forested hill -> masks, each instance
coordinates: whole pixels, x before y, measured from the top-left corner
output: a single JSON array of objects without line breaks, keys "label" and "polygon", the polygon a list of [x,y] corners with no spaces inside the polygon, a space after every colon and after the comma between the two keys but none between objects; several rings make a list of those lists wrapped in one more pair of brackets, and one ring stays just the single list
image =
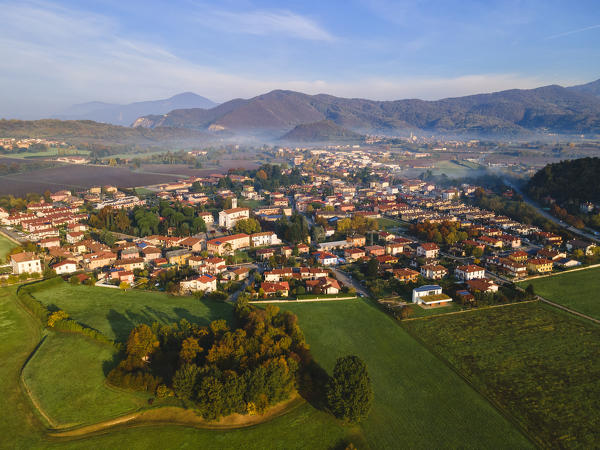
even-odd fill
[{"label": "forested hill", "polygon": [[533,198],[540,200],[548,196],[560,204],[571,203],[577,204],[588,201],[595,202],[600,202],[600,158],[583,158],[572,160],[562,161],[558,163],[549,164],[535,174],[528,183],[528,191]]},{"label": "forested hill", "polygon": [[0,119],[0,137],[11,138],[25,138],[34,137],[38,138],[61,139],[73,142],[117,142],[121,144],[129,143],[142,145],[147,144],[154,144],[169,141],[170,143],[207,140],[211,137],[202,131],[189,129],[162,127],[151,129],[126,127],[85,120],[69,120],[65,121],[53,119],[47,119],[31,121]]},{"label": "forested hill", "polygon": [[[406,130],[423,131],[447,134],[487,135],[500,136],[529,135],[533,133],[600,134],[600,98],[585,91],[553,85],[527,90],[513,90],[432,101],[415,100],[381,101],[352,98],[342,98],[324,94],[309,95],[298,92],[277,90],[249,99],[235,99],[211,109],[178,109],[164,115],[140,117],[133,126],[152,128],[162,126],[179,127],[203,130],[214,129],[244,132],[268,131],[273,137],[281,137],[298,125],[326,121],[330,121],[343,128],[363,134]],[[339,130],[331,129],[334,134]]]}]

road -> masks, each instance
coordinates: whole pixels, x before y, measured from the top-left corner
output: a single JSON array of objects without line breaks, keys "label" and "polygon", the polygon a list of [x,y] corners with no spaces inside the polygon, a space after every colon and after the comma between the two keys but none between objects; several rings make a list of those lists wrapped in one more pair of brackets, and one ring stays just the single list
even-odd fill
[{"label": "road", "polygon": [[337,268],[333,267],[331,269],[334,274],[335,274],[336,278],[344,284],[344,285],[351,286],[356,290],[356,292],[366,297],[370,296],[369,295],[365,288],[361,284],[355,280],[345,272],[344,272]]},{"label": "road", "polygon": [[[249,285],[254,282],[254,274],[250,274],[246,279],[240,288],[229,296],[226,300],[226,302],[235,304],[239,296],[245,289]],[[252,264],[250,268],[251,269],[257,268],[257,266],[253,264]]]},{"label": "road", "polygon": [[561,220],[555,217],[543,209],[534,201],[521,191],[519,187],[505,179],[506,184],[513,188],[523,199],[523,201],[535,209],[541,215],[545,218],[551,221],[557,225],[574,234],[580,237],[583,237],[598,243],[600,242],[600,239],[593,234],[593,232],[588,231],[580,230],[572,226],[565,223]]}]

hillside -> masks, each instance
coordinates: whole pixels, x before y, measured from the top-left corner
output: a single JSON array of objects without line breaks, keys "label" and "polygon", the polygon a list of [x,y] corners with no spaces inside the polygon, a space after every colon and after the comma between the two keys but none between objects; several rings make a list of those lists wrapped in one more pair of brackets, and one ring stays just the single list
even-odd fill
[{"label": "hillside", "polygon": [[413,100],[383,101],[341,98],[324,94],[310,95],[297,92],[276,90],[247,100],[235,99],[208,110],[198,109],[180,109],[161,116],[148,116],[138,119],[134,125],[152,128],[162,126],[180,127],[204,130],[209,129],[227,129],[239,132],[267,130],[276,136],[292,130],[295,126],[329,120],[337,125],[359,133],[416,130],[448,134],[458,134],[508,136],[525,135],[537,132],[546,132],[570,134],[600,133],[600,98],[571,89],[553,85],[529,90],[513,90],[433,101]]},{"label": "hillside", "polygon": [[172,143],[197,142],[207,141],[211,136],[198,130],[161,127],[150,129],[125,127],[89,121],[63,121],[55,119],[47,119],[34,121],[12,120],[0,119],[0,136],[4,137],[21,138],[34,137],[66,140],[71,143],[82,142],[93,142],[147,145],[167,142]]},{"label": "hillside", "polygon": [[284,135],[281,140],[292,142],[314,142],[312,143],[333,141],[337,142],[344,141],[355,142],[364,140],[364,136],[342,127],[329,120],[299,125]]},{"label": "hillside", "polygon": [[595,81],[585,84],[569,87],[568,89],[581,93],[585,94],[589,94],[600,97],[600,79]]},{"label": "hillside", "polygon": [[147,115],[158,114],[164,114],[176,109],[187,108],[204,108],[206,109],[216,107],[216,103],[206,98],[190,92],[186,92],[166,99],[150,101],[137,102],[123,105],[98,102],[92,102],[74,105],[62,112],[55,115],[55,118],[66,120],[93,120],[93,121],[125,126],[131,125],[138,117]]},{"label": "hillside", "polygon": [[600,196],[600,158],[584,158],[573,160],[569,160],[547,165],[536,173],[530,180],[527,187],[530,194],[535,198],[541,200],[548,196],[552,197],[559,204],[573,202],[577,208],[581,202],[589,201],[594,202],[600,202]]}]

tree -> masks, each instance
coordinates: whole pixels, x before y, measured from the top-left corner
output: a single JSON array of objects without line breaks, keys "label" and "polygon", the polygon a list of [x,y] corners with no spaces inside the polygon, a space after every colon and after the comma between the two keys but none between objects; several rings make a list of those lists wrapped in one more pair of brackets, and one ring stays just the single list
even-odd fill
[{"label": "tree", "polygon": [[104,229],[100,232],[99,236],[99,240],[103,243],[111,247],[115,244],[116,240],[116,238],[113,233],[105,229]]},{"label": "tree", "polygon": [[68,313],[62,310],[59,310],[54,312],[48,317],[48,321],[47,324],[49,327],[53,327],[57,321],[65,320],[69,317]]},{"label": "tree", "polygon": [[239,233],[251,234],[260,232],[261,228],[260,224],[257,219],[249,218],[247,219],[242,219],[236,222],[234,226],[234,232]]},{"label": "tree", "polygon": [[194,388],[199,372],[199,368],[194,364],[185,364],[176,372],[173,378],[173,389],[178,397],[184,399],[189,399],[192,397]]},{"label": "tree", "polygon": [[153,350],[159,346],[159,342],[151,329],[148,325],[142,324],[133,329],[127,341],[127,354],[133,358],[141,360],[150,354]]},{"label": "tree", "polygon": [[366,364],[357,356],[350,355],[337,359],[333,373],[333,377],[329,380],[327,388],[327,399],[330,410],[338,418],[351,423],[357,423],[366,418],[370,412],[373,396],[370,377],[369,377]]}]

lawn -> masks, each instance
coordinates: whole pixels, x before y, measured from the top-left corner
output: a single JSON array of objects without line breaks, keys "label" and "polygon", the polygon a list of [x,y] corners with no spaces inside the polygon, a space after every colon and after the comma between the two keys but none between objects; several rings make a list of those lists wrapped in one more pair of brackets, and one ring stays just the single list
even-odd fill
[{"label": "lawn", "polygon": [[520,283],[521,287],[525,288],[529,284],[533,285],[536,294],[572,309],[595,318],[600,319],[600,268],[596,268],[570,272],[566,272],[562,274],[533,280]]},{"label": "lawn", "polygon": [[404,227],[403,226],[402,222],[395,220],[387,218],[379,218],[375,220],[377,220],[379,228],[382,229],[388,229],[393,228]]},{"label": "lawn", "polygon": [[423,308],[416,304],[412,304],[412,314],[408,317],[414,318],[425,317],[459,311],[463,308],[457,302],[451,302],[450,305],[441,307],[431,308]]},{"label": "lawn", "polygon": [[528,432],[538,438],[543,447],[595,447],[600,440],[600,358],[600,328],[589,321],[575,317],[544,304],[536,302],[482,310],[421,320],[403,322],[403,326],[468,378],[471,382],[519,421]]},{"label": "lawn", "polygon": [[36,351],[23,370],[23,377],[34,398],[38,401],[42,410],[52,419],[54,428],[95,423],[136,410],[147,405],[148,394],[119,391],[109,388],[105,383],[105,374],[114,366],[114,361],[118,358],[117,353],[112,347],[74,334],[50,333]]},{"label": "lawn", "polygon": [[[345,442],[352,431],[342,427],[326,413],[320,412],[306,404],[277,419],[259,426],[229,431],[214,431],[159,424],[143,427],[114,429],[95,436],[69,441],[45,438],[45,428],[22,389],[19,380],[21,369],[41,338],[40,327],[33,318],[17,305],[14,287],[0,289],[0,372],[0,408],[11,413],[0,415],[0,448],[126,448],[131,449],[192,447],[209,449],[234,448],[263,449],[281,445],[287,448],[332,448]],[[54,361],[58,367],[73,367],[74,363],[66,361],[71,355],[66,352]],[[61,376],[68,381],[72,374],[64,372]],[[71,336],[76,339],[86,339],[79,336]],[[75,353],[75,361],[81,355]],[[96,396],[96,402],[103,401]],[[48,370],[57,370],[49,366]]]},{"label": "lawn", "polygon": [[369,301],[361,299],[335,302],[278,304],[282,308],[296,313],[316,361],[330,374],[338,357],[354,353],[365,360],[371,377],[375,396],[373,409],[368,419],[361,427],[365,439],[372,448],[520,448],[532,446],[515,427],[455,373],[418,343],[390,317]]},{"label": "lawn", "polygon": [[52,309],[59,308],[69,313],[70,317],[82,324],[98,330],[108,337],[122,342],[126,340],[132,328],[141,323],[151,324],[157,322],[167,324],[178,322],[182,319],[202,325],[207,325],[211,321],[223,318],[232,320],[232,308],[230,304],[216,301],[202,300],[187,296],[170,296],[164,293],[133,290],[125,292],[115,289],[84,286],[74,286],[66,282],[34,291],[33,296]]},{"label": "lawn", "polygon": [[14,242],[10,240],[5,236],[1,234],[0,235],[0,264],[4,264],[5,259],[9,251],[13,248],[17,246]]}]

